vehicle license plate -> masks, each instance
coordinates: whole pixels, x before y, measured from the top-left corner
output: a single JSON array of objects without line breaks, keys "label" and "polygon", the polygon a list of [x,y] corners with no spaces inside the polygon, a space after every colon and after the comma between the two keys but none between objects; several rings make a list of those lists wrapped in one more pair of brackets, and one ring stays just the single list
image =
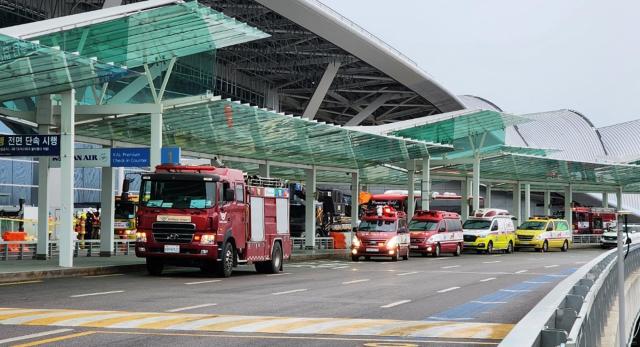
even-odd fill
[{"label": "vehicle license plate", "polygon": [[178,245],[165,245],[164,248],[164,252],[167,253],[180,253],[180,246]]},{"label": "vehicle license plate", "polygon": [[418,249],[418,246],[414,245],[411,245],[410,248],[413,249]]},{"label": "vehicle license plate", "polygon": [[366,248],[366,252],[378,252],[378,248]]}]

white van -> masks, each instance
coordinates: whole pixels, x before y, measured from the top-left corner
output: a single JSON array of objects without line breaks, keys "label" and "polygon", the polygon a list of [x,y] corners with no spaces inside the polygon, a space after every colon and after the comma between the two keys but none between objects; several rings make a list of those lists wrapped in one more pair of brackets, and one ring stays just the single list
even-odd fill
[{"label": "white van", "polygon": [[480,253],[484,252],[491,253],[496,250],[503,250],[507,253],[512,253],[516,242],[515,227],[513,220],[513,216],[506,210],[498,209],[478,209],[471,215],[463,225],[464,250],[475,249]]}]

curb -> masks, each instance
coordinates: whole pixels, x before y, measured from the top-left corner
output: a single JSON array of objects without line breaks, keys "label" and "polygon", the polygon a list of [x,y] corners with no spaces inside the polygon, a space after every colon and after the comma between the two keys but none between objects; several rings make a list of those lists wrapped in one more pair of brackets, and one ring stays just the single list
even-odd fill
[{"label": "curb", "polygon": [[[0,284],[3,283],[27,281],[60,278],[86,276],[104,275],[118,273],[138,272],[146,270],[146,263],[139,264],[113,265],[60,269],[40,270],[9,273],[0,273]],[[302,262],[311,260],[326,259],[330,259],[343,260],[347,259],[347,252],[339,253],[300,254],[293,254],[291,258],[284,263],[291,263]]]}]

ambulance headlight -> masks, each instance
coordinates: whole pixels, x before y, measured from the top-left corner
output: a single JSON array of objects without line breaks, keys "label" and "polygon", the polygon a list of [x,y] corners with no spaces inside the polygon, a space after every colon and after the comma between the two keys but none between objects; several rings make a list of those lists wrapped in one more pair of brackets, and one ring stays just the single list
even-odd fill
[{"label": "ambulance headlight", "polygon": [[352,239],[352,246],[355,248],[359,248],[361,245],[361,241],[357,238],[359,237],[355,236]]},{"label": "ambulance headlight", "polygon": [[394,236],[386,242],[386,247],[389,249],[393,249],[397,247],[398,243],[398,237],[396,236]]}]

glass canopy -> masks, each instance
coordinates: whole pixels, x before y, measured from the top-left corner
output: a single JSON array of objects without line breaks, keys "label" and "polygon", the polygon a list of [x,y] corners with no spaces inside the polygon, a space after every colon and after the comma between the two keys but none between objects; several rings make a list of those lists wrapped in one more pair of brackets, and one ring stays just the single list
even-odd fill
[{"label": "glass canopy", "polygon": [[[179,146],[185,150],[218,155],[267,160],[288,163],[296,163],[352,169],[422,158],[430,154],[437,154],[453,149],[449,146],[417,140],[409,140],[396,137],[359,132],[337,126],[273,112],[226,100],[217,100],[204,103],[173,108],[165,111],[164,116],[163,144]],[[113,140],[145,145],[149,145],[150,133],[150,116],[142,115],[103,120],[98,122],[77,125],[77,134],[95,138]]]},{"label": "glass canopy", "polygon": [[32,42],[21,40],[0,34],[0,101],[12,100],[44,94],[57,93],[72,89],[105,82],[130,76],[134,73],[122,67],[101,63],[95,60],[69,53]]},{"label": "glass canopy", "polygon": [[102,61],[111,62],[132,68],[148,63],[153,63],[221,48],[270,36],[255,28],[227,16],[195,1],[193,1],[146,10],[121,18],[37,37],[43,45],[60,46],[62,50],[79,53],[84,56],[97,58]]}]

